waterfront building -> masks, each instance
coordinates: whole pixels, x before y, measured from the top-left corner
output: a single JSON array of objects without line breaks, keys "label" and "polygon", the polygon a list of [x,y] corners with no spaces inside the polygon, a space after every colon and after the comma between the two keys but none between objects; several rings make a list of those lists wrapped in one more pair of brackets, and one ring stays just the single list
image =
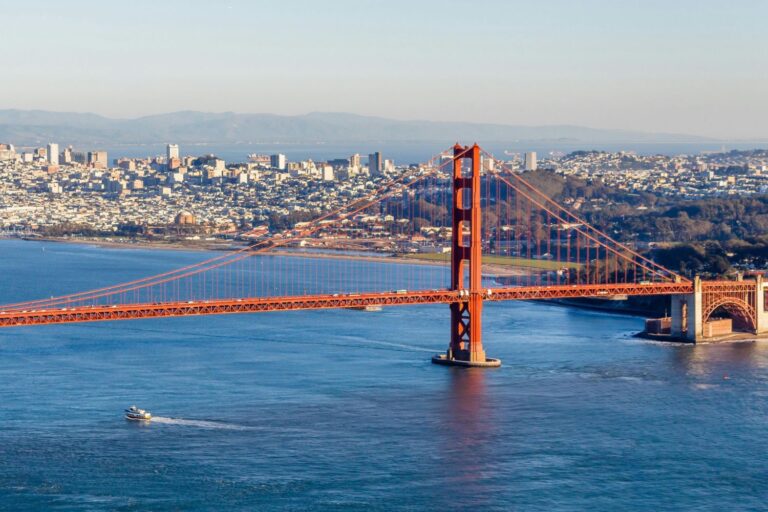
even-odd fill
[{"label": "waterfront building", "polygon": [[182,211],[174,218],[174,223],[178,225],[193,225],[197,224],[197,220],[195,216],[191,213],[187,211]]}]

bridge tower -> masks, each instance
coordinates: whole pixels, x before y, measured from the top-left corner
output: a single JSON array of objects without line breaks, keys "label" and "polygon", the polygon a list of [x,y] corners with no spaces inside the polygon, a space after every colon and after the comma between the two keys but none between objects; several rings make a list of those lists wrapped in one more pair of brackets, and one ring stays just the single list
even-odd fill
[{"label": "bridge tower", "polygon": [[[457,144],[454,147],[452,180],[453,186],[453,198],[452,243],[450,289],[460,293],[460,300],[450,304],[450,340],[447,352],[431,358],[434,364],[474,367],[497,367],[501,364],[500,360],[486,357],[482,342],[482,312],[484,291],[482,287],[482,229],[480,147],[476,144],[469,148]],[[469,174],[465,173],[463,164],[465,159],[470,161]]]}]

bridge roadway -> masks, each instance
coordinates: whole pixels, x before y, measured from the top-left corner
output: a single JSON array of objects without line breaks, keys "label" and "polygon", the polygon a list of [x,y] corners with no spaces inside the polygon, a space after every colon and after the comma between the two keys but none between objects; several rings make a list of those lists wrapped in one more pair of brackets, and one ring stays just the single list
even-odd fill
[{"label": "bridge roadway", "polygon": [[[2,311],[0,305],[0,327],[5,327],[152,318],[300,310],[351,308],[370,306],[398,306],[463,302],[469,299],[467,290],[428,290],[424,291],[397,291],[374,293],[242,298],[182,302],[165,302],[110,305],[81,306]],[[484,290],[483,299],[489,301],[520,300],[540,300],[562,298],[602,297],[613,295],[669,295],[694,293],[694,284],[689,281],[664,283],[568,285],[493,288]]]}]

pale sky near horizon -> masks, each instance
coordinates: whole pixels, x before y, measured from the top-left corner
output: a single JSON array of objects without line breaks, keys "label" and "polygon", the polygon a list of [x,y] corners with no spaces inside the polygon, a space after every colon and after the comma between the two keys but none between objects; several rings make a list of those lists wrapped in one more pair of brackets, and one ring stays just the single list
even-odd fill
[{"label": "pale sky near horizon", "polygon": [[0,108],[93,112],[112,117],[130,117],[181,110],[256,112],[299,114],[315,111],[337,111],[404,119],[448,120],[538,125],[559,124],[685,133],[725,138],[768,138],[768,0],[541,0],[537,1],[369,0],[165,0],[120,2],[89,0],[0,0],[0,46],[3,50],[0,77]]}]

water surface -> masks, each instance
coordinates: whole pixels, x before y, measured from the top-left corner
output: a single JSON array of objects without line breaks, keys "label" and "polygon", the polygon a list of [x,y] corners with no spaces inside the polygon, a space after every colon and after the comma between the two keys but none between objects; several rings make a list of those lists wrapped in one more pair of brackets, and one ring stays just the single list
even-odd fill
[{"label": "water surface", "polygon": [[[768,342],[697,346],[654,344],[630,337],[642,325],[642,319],[526,302],[486,304],[484,327],[487,351],[505,362],[500,370],[458,370],[430,365],[429,356],[446,348],[447,306],[389,308],[376,313],[345,310],[275,313],[0,329],[0,510],[500,510],[762,510],[768,496]],[[0,303],[42,297],[159,272],[208,257],[204,253],[106,248],[0,240]],[[146,425],[124,421],[120,411],[132,403],[150,409],[159,419]]]}]

